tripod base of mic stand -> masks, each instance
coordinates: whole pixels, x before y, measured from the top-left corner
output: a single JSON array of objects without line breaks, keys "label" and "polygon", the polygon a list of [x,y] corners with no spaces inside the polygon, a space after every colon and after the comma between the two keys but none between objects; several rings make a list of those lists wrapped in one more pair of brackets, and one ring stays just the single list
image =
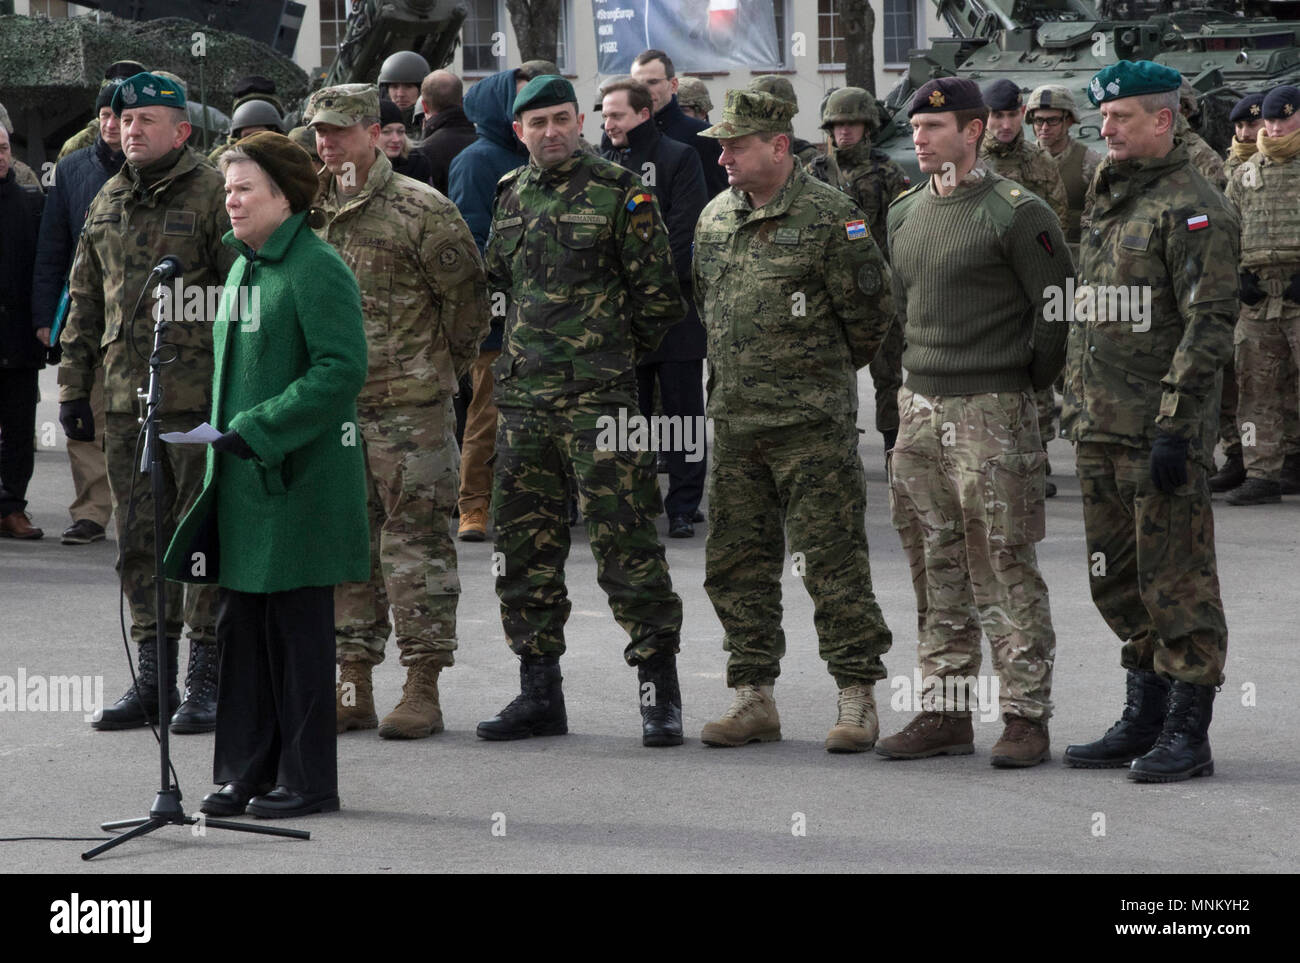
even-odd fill
[{"label": "tripod base of mic stand", "polygon": [[189,826],[199,825],[245,833],[271,835],[295,839],[310,840],[309,831],[268,827],[225,820],[186,815],[181,805],[179,792],[175,788],[158,793],[148,817],[106,822],[101,824],[101,829],[108,832],[126,828],[130,830],[82,854],[82,860],[89,860],[131,839],[142,836],[168,825]]}]

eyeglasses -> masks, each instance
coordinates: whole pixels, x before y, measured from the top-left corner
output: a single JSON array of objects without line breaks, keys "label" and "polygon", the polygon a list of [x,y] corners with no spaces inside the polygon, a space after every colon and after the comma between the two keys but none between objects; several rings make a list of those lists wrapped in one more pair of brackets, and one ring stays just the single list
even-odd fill
[{"label": "eyeglasses", "polygon": [[1036,116],[1031,122],[1032,127],[1046,127],[1051,128],[1058,127],[1064,122],[1064,116],[1060,116],[1051,118]]}]

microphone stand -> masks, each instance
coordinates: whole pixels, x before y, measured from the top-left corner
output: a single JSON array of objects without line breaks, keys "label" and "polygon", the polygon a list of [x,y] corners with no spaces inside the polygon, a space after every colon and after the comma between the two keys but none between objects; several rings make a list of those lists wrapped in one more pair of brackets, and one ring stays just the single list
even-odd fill
[{"label": "microphone stand", "polygon": [[[180,788],[170,781],[169,722],[172,710],[163,680],[170,675],[166,642],[164,557],[163,474],[158,425],[158,413],[162,397],[161,380],[163,337],[167,324],[160,311],[155,320],[153,348],[149,359],[150,375],[145,419],[145,444],[140,471],[148,469],[153,505],[155,568],[154,580],[156,615],[156,662],[160,676],[158,687],[158,721],[160,768],[160,787],[147,817],[103,822],[100,827],[102,831],[130,830],[83,853],[82,860],[89,860],[131,839],[148,834],[168,825],[213,827],[233,831],[308,840],[311,835],[308,831],[268,827],[186,814],[182,805]],[[146,292],[157,275],[163,282],[176,273],[181,265],[173,258],[167,258],[152,271],[144,286]]]}]

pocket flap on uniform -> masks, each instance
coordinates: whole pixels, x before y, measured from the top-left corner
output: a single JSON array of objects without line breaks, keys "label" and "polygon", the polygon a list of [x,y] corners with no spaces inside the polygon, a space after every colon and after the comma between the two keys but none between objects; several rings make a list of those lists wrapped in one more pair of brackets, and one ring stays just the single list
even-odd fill
[{"label": "pocket flap on uniform", "polygon": [[1126,249],[1144,252],[1148,249],[1155,224],[1149,221],[1129,221],[1124,224],[1121,234],[1120,243]]}]

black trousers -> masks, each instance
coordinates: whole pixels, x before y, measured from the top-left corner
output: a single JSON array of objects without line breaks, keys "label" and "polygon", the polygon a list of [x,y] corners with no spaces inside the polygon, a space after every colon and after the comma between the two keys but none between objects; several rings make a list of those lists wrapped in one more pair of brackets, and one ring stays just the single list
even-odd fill
[{"label": "black trousers", "polygon": [[[679,416],[683,419],[705,416],[705,403],[702,380],[703,360],[679,362],[669,361],[638,365],[637,370],[639,407],[642,415],[649,419],[652,414],[654,382],[658,379],[662,413],[666,416]],[[690,454],[694,461],[687,460],[687,453],[678,447],[665,453],[669,471],[669,488],[664,501],[666,514],[670,517],[681,515],[692,516],[699,506],[703,493],[707,470],[707,452],[702,430],[696,439],[699,448]]]},{"label": "black trousers", "polygon": [[39,369],[15,368],[0,368],[0,517],[24,510],[27,504],[26,493],[34,468],[35,417],[39,391],[38,384]]},{"label": "black trousers", "polygon": [[285,786],[305,794],[337,793],[337,760],[335,691],[334,586],[303,588],[268,594],[219,589],[216,628],[220,659],[214,757],[214,779],[219,785],[232,781]]}]

